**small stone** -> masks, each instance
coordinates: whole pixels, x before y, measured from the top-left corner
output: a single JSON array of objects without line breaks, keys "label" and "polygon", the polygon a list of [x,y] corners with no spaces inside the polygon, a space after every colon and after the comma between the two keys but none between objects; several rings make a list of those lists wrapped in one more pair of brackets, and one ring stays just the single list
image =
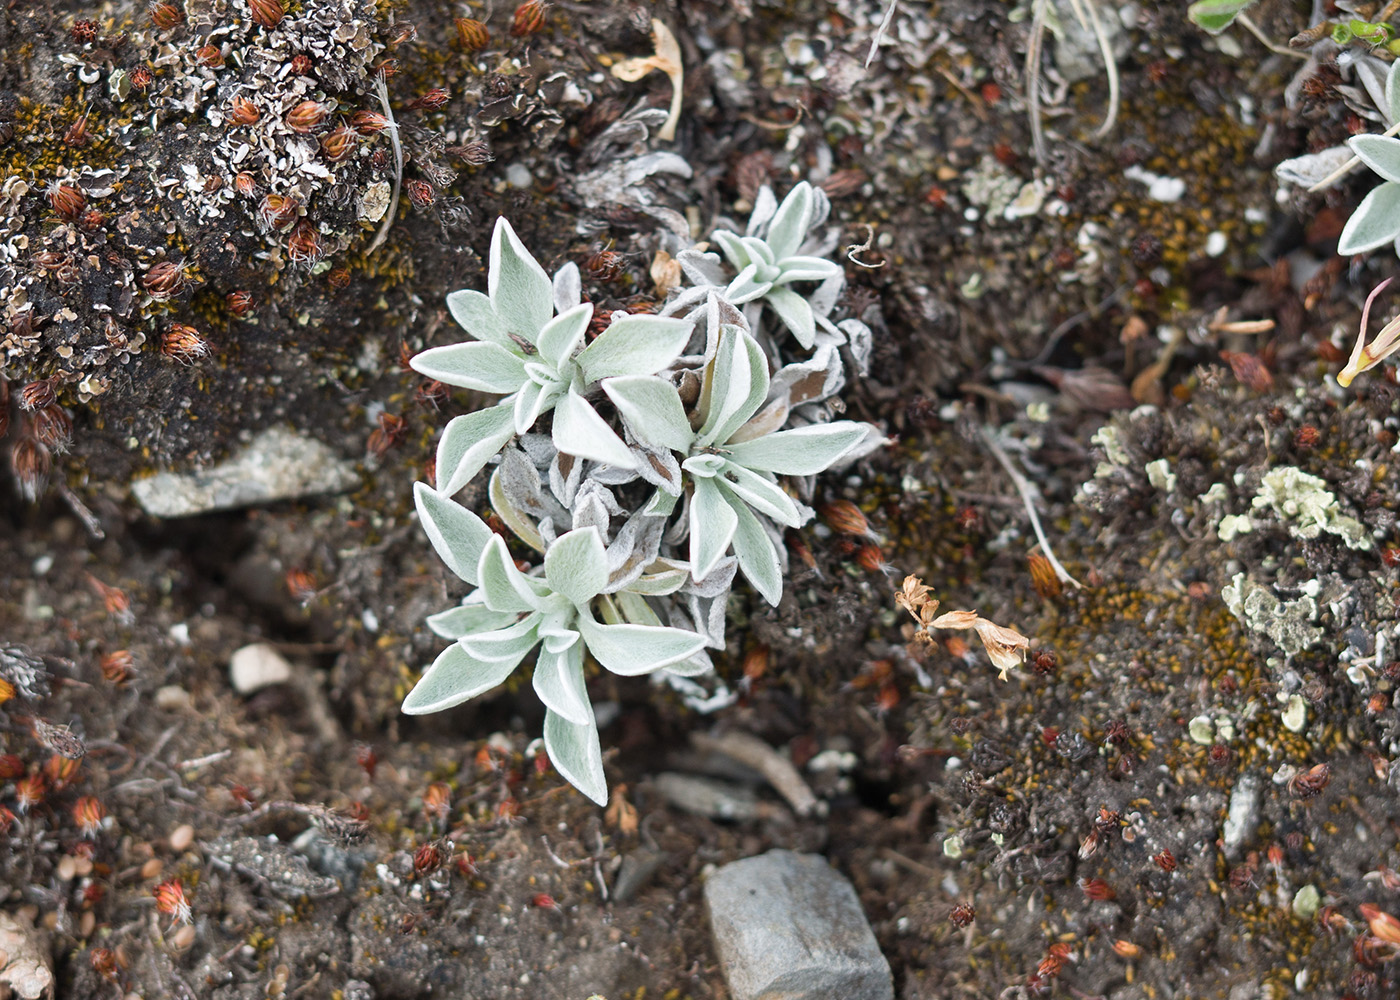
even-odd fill
[{"label": "small stone", "polygon": [[272,647],[264,642],[241,647],[233,653],[230,663],[230,678],[235,691],[246,696],[271,685],[285,683],[292,678],[292,665]]},{"label": "small stone", "polygon": [[0,952],[7,957],[0,969],[0,996],[13,996],[22,1000],[50,1000],[54,995],[54,976],[51,968],[47,935],[24,923],[9,913],[0,912]]},{"label": "small stone", "polygon": [[1231,793],[1226,816],[1222,829],[1222,846],[1227,857],[1235,857],[1241,848],[1253,835],[1259,823],[1259,808],[1261,788],[1258,776],[1251,772],[1243,775],[1237,782]]},{"label": "small stone", "polygon": [[170,847],[177,852],[183,852],[193,843],[195,832],[193,826],[188,824],[182,824],[171,833],[169,840]]},{"label": "small stone", "polygon": [[352,464],[341,460],[326,444],[276,426],[258,435],[249,445],[220,464],[185,474],[164,472],[132,482],[131,491],[147,513],[154,517],[177,518],[307,496],[345,491],[359,481]]},{"label": "small stone", "polygon": [[894,1000],[892,976],[851,885],[821,857],[777,850],[725,865],[707,878],[704,892],[714,940],[732,1000]]},{"label": "small stone", "polygon": [[176,711],[191,708],[192,701],[188,691],[177,685],[165,685],[158,689],[155,696],[155,704],[158,709],[169,711]]}]

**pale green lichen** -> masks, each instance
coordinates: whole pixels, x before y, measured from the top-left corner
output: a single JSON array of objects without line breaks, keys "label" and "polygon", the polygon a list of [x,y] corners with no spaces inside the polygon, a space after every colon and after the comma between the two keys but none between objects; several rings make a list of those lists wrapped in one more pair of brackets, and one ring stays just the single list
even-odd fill
[{"label": "pale green lichen", "polygon": [[1167,492],[1173,491],[1176,486],[1176,474],[1171,470],[1169,461],[1165,458],[1146,463],[1144,470],[1149,482],[1155,488]]},{"label": "pale green lichen", "polygon": [[1289,523],[1290,533],[1296,538],[1313,539],[1326,532],[1336,535],[1351,549],[1369,550],[1372,542],[1364,525],[1355,519],[1342,514],[1334,494],[1326,489],[1326,481],[1290,466],[1284,466],[1272,470],[1263,477],[1259,490],[1252,502],[1255,509],[1270,508],[1282,519]]},{"label": "pale green lichen", "polygon": [[1231,613],[1249,629],[1264,634],[1286,653],[1295,654],[1318,642],[1324,634],[1322,629],[1310,624],[1316,617],[1318,611],[1317,602],[1307,595],[1292,601],[1280,601],[1269,588],[1247,579],[1243,573],[1238,573],[1220,593]]},{"label": "pale green lichen", "polygon": [[1253,531],[1253,523],[1249,515],[1227,515],[1222,518],[1218,528],[1218,535],[1221,541],[1228,542],[1240,535],[1249,533]]}]

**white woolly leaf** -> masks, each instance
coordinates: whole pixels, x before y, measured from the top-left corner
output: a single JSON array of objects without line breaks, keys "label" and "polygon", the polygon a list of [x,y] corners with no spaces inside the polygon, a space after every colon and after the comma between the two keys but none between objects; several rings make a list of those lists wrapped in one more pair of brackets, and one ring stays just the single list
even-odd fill
[{"label": "white woolly leaf", "polygon": [[644,315],[617,318],[590,344],[577,357],[577,363],[587,384],[615,376],[650,375],[671,365],[689,340],[694,326],[687,320]]},{"label": "white woolly leaf", "polygon": [[635,375],[610,378],[602,382],[602,388],[624,419],[635,439],[651,445],[685,453],[690,449],[695,437],[675,386],[664,378],[648,375]]},{"label": "white woolly leaf", "polygon": [[552,590],[565,596],[577,606],[584,606],[607,587],[609,575],[606,551],[598,530],[588,526],[562,535],[547,550],[544,561],[545,578]]},{"label": "white woolly leaf", "polygon": [[1350,137],[1348,143],[1353,153],[1363,161],[1368,167],[1387,181],[1400,182],[1400,139],[1376,134],[1361,134]]},{"label": "white woolly leaf", "polygon": [[512,673],[519,661],[501,660],[486,662],[476,660],[458,645],[454,644],[443,651],[426,671],[402,704],[402,712],[413,715],[428,714],[454,707],[503,683]]},{"label": "white woolly leaf", "polygon": [[425,622],[435,634],[443,638],[455,640],[470,633],[487,631],[508,626],[516,621],[515,613],[491,611],[480,600],[480,591],[475,591],[468,599],[458,606],[428,617]]},{"label": "white woolly leaf", "polygon": [[766,359],[754,339],[736,327],[725,327],[713,368],[707,372],[705,395],[708,408],[704,422],[697,437],[697,442],[701,447],[724,442],[757,411],[766,397],[769,385]]},{"label": "white woolly leaf", "polygon": [[593,304],[583,303],[553,318],[541,330],[537,342],[541,358],[561,371],[582,340],[593,315]]},{"label": "white woolly leaf", "polygon": [[630,624],[602,625],[585,614],[578,619],[578,628],[589,651],[606,670],[624,676],[642,675],[688,658],[704,648],[705,639],[694,632],[667,627]]},{"label": "white woolly leaf", "polygon": [[523,360],[516,354],[496,343],[478,340],[429,349],[411,359],[410,364],[413,369],[426,377],[451,385],[488,393],[507,394],[518,390],[526,378]]},{"label": "white woolly leaf", "polygon": [[736,529],[738,515],[712,478],[696,478],[694,482],[694,494],[691,499],[689,514],[690,543],[689,547],[693,578],[703,580],[715,567],[728,549]]},{"label": "white woolly leaf", "polygon": [[489,298],[480,292],[468,288],[450,293],[446,299],[449,311],[459,326],[477,340],[490,342],[509,347],[513,343]]},{"label": "white woolly leaf", "polygon": [[805,238],[811,222],[813,203],[811,185],[805,181],[794,186],[777,209],[768,228],[767,241],[773,253],[779,260],[793,256]]},{"label": "white woolly leaf", "polygon": [[816,331],[815,321],[812,309],[807,300],[787,287],[775,286],[768,291],[765,300],[773,309],[801,346],[806,349],[811,349],[815,341]]},{"label": "white woolly leaf", "polygon": [[478,568],[479,584],[482,591],[484,603],[492,610],[506,612],[529,612],[538,609],[541,603],[540,596],[514,564],[509,554],[503,539],[493,534],[482,553]]},{"label": "white woolly leaf", "polygon": [[515,433],[515,429],[511,407],[501,404],[458,416],[449,421],[438,443],[436,454],[436,471],[439,491],[446,496],[452,496],[463,487],[496,455]]},{"label": "white woolly leaf", "polygon": [[599,806],[605,806],[609,798],[597,728],[590,709],[590,716],[587,725],[576,725],[553,711],[547,711],[543,731],[546,751],[552,764],[562,777]]},{"label": "white woolly leaf", "polygon": [[493,535],[482,519],[475,514],[420,482],[414,484],[414,499],[420,521],[435,551],[452,572],[465,582],[474,585],[479,583],[478,564],[482,554]]},{"label": "white woolly leaf", "polygon": [[553,427],[553,442],[559,451],[624,469],[635,468],[636,460],[632,451],[584,398],[571,389],[556,403]]},{"label": "white woolly leaf", "polygon": [[1337,252],[1344,255],[1353,255],[1375,249],[1393,242],[1400,234],[1400,183],[1386,181],[1372,189],[1354,211],[1343,229]]},{"label": "white woolly leaf", "polygon": [[532,613],[525,618],[507,627],[465,635],[458,640],[458,644],[472,657],[483,662],[509,661],[514,664],[519,662],[540,640],[538,632],[541,616],[537,613]]},{"label": "white woolly leaf", "polygon": [[533,679],[534,689],[545,707],[575,725],[587,725],[593,718],[585,683],[582,664],[582,643],[575,641],[562,651],[552,652],[546,647],[537,656]]},{"label": "white woolly leaf", "polygon": [[777,484],[761,475],[731,461],[726,463],[722,476],[723,485],[732,494],[761,513],[787,526],[797,527],[803,520],[793,501]]},{"label": "white woolly leaf", "polygon": [[552,283],[542,268],[521,242],[508,222],[502,217],[497,220],[490,247],[488,274],[488,296],[506,330],[534,343],[541,328],[548,322],[553,311],[553,292]]},{"label": "white woolly leaf", "polygon": [[827,469],[866,437],[867,425],[852,421],[838,421],[826,424],[814,424],[773,433],[752,440],[729,445],[725,449],[732,462],[753,470],[800,476],[814,475]]},{"label": "white woolly leaf", "polygon": [[733,508],[737,521],[732,541],[740,569],[753,587],[773,606],[778,604],[782,594],[782,568],[779,556],[772,542],[754,514],[742,503],[734,503]]}]

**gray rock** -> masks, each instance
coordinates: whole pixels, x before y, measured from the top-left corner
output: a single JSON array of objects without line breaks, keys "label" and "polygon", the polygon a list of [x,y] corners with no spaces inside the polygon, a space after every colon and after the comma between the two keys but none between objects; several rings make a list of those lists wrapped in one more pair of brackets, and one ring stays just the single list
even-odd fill
[{"label": "gray rock", "polygon": [[312,495],[340,492],[351,488],[358,481],[352,464],[339,459],[326,445],[283,428],[265,430],[231,458],[210,468],[183,474],[164,472],[133,481],[131,488],[134,496],[149,515],[165,518],[182,517]]},{"label": "gray rock", "polygon": [[776,850],[726,865],[711,875],[703,887],[714,941],[733,1000],[894,1000],[891,973],[850,883],[819,856]]},{"label": "gray rock", "polygon": [[292,677],[292,666],[274,647],[265,643],[255,643],[240,648],[233,653],[230,660],[230,677],[233,688],[241,695],[249,695],[269,685],[287,683]]}]

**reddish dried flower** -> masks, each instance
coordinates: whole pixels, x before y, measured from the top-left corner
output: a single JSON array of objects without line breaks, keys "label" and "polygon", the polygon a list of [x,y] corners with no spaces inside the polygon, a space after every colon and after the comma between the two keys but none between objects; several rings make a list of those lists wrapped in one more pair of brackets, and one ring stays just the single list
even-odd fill
[{"label": "reddish dried flower", "polygon": [[1305,425],[1298,428],[1293,437],[1293,445],[1300,450],[1306,450],[1316,447],[1321,439],[1321,433],[1318,428],[1312,425]]},{"label": "reddish dried flower", "polygon": [[182,364],[187,365],[211,355],[212,349],[196,328],[185,324],[174,323],[162,334],[160,350],[162,354]]},{"label": "reddish dried flower", "polygon": [[228,119],[230,123],[236,126],[255,124],[260,118],[260,111],[252,100],[242,95],[235,95],[230,102],[230,109]]},{"label": "reddish dried flower", "polygon": [[11,780],[24,774],[26,770],[24,763],[18,756],[11,754],[0,754],[0,780]]},{"label": "reddish dried flower", "polygon": [[428,208],[435,202],[437,194],[436,190],[432,184],[420,179],[410,179],[404,182],[404,186],[414,207],[421,210]]},{"label": "reddish dried flower", "polygon": [[1208,762],[1213,766],[1218,768],[1226,766],[1231,760],[1232,754],[1229,748],[1222,744],[1217,743],[1210,746],[1207,754]]},{"label": "reddish dried flower", "polygon": [[1083,861],[1093,857],[1101,847],[1104,838],[1099,829],[1095,827],[1089,831],[1081,841],[1078,857]]},{"label": "reddish dried flower", "polygon": [[450,786],[443,782],[434,782],[428,786],[423,795],[423,809],[425,816],[428,820],[441,822],[445,821],[450,809],[451,791]]},{"label": "reddish dried flower", "polygon": [[797,529],[788,528],[784,533],[784,540],[790,555],[810,571],[818,572],[815,558],[805,540]]},{"label": "reddish dried flower", "polygon": [[50,206],[57,214],[66,219],[75,219],[82,213],[86,206],[86,198],[79,189],[69,184],[55,181],[50,183],[44,190]]},{"label": "reddish dried flower", "polygon": [[202,65],[212,68],[222,68],[225,63],[225,57],[221,48],[211,43],[200,47],[196,54],[197,61]]},{"label": "reddish dried flower", "polygon": [[86,796],[77,800],[72,809],[72,815],[82,835],[88,838],[95,838],[100,829],[106,814],[105,809],[97,798],[90,796]]},{"label": "reddish dried flower", "polygon": [[379,425],[370,435],[367,442],[367,450],[376,456],[381,457],[402,440],[408,429],[407,422],[402,416],[386,413],[379,413]]},{"label": "reddish dried flower", "polygon": [[550,894],[540,893],[532,896],[532,905],[537,908],[555,910],[559,910],[560,908],[558,903]]},{"label": "reddish dried flower", "polygon": [[59,790],[71,784],[77,775],[81,762],[61,755],[53,755],[46,760],[43,766],[43,773],[48,784],[55,790]]},{"label": "reddish dried flower", "polygon": [[1089,900],[1104,901],[1115,899],[1116,894],[1112,887],[1104,880],[1100,878],[1085,878],[1080,881],[1080,889]]},{"label": "reddish dried flower", "polygon": [[480,165],[494,161],[494,157],[487,142],[479,140],[474,140],[462,145],[447,147],[444,151],[449,155],[460,158],[469,165]]},{"label": "reddish dried flower", "polygon": [[41,494],[51,468],[51,455],[47,448],[31,436],[22,436],[12,445],[10,457],[12,470],[19,485],[21,493],[28,502],[35,503]]},{"label": "reddish dried flower", "polygon": [[365,772],[369,780],[373,781],[377,770],[378,758],[372,746],[360,742],[355,748],[357,763]]},{"label": "reddish dried flower", "polygon": [[954,906],[949,916],[950,921],[956,928],[963,929],[975,921],[976,916],[974,907],[970,902],[964,901]]},{"label": "reddish dried flower", "polygon": [[442,852],[436,844],[428,843],[418,847],[413,856],[413,864],[415,873],[420,876],[429,874],[437,870],[442,864]]},{"label": "reddish dried flower", "polygon": [[129,75],[129,79],[133,88],[139,91],[143,91],[153,82],[153,76],[149,68],[143,65],[140,65],[133,68]]},{"label": "reddish dried flower", "polygon": [[305,54],[297,54],[292,60],[290,64],[291,72],[295,75],[306,77],[310,77],[312,75],[314,64],[311,58]]},{"label": "reddish dried flower", "polygon": [[64,140],[65,144],[73,148],[82,148],[88,143],[90,137],[88,129],[89,114],[85,112],[77,118],[65,133]]},{"label": "reddish dried flower", "polygon": [[263,231],[274,231],[283,229],[298,219],[299,205],[295,199],[269,192],[260,199],[257,215],[258,224]]},{"label": "reddish dried flower", "polygon": [[474,878],[478,876],[479,870],[475,860],[471,854],[464,852],[456,857],[455,864],[459,874],[467,877]]},{"label": "reddish dried flower", "polygon": [[244,197],[253,197],[257,192],[257,184],[252,174],[246,171],[242,171],[237,174],[234,179],[234,186],[237,193]]},{"label": "reddish dried flower", "polygon": [[479,20],[459,16],[454,22],[459,43],[462,49],[467,52],[473,52],[483,48],[490,42],[490,35],[485,25]]},{"label": "reddish dried flower", "polygon": [[438,110],[445,106],[450,100],[450,93],[444,88],[432,88],[406,106],[410,109],[423,110]]},{"label": "reddish dried flower", "polygon": [[268,29],[277,27],[286,14],[279,0],[248,0],[251,16],[254,22]]},{"label": "reddish dried flower", "polygon": [[6,807],[0,806],[0,835],[8,832],[15,820],[15,814]]},{"label": "reddish dried flower", "polygon": [[1237,379],[1254,392],[1265,393],[1273,388],[1273,376],[1260,358],[1253,354],[1242,352],[1221,351],[1220,355],[1231,367]]},{"label": "reddish dried flower", "polygon": [[56,453],[65,453],[72,438],[72,421],[67,412],[60,406],[50,405],[35,412],[30,420],[30,432],[43,446]]},{"label": "reddish dried flower", "polygon": [[310,267],[319,262],[324,257],[326,252],[317,229],[309,220],[303,219],[297,223],[287,242],[287,256],[291,263]]},{"label": "reddish dried flower", "polygon": [[514,37],[527,37],[536,33],[544,27],[548,5],[542,0],[527,0],[518,6],[514,13],[510,33]]},{"label": "reddish dried flower", "polygon": [[1386,693],[1376,692],[1370,696],[1368,700],[1366,710],[1368,714],[1376,715],[1385,711],[1390,705],[1390,697]]},{"label": "reddish dried flower", "polygon": [[415,402],[422,407],[437,410],[446,402],[450,395],[448,387],[442,382],[435,380],[425,380],[419,384],[415,391]]},{"label": "reddish dried flower", "polygon": [[409,41],[416,39],[418,34],[416,26],[411,23],[404,23],[399,26],[389,42],[390,47],[396,47]]},{"label": "reddish dried flower", "polygon": [[868,544],[859,548],[855,555],[855,562],[868,573],[882,573],[887,576],[891,575],[896,572],[884,559],[882,550],[878,545]]},{"label": "reddish dried flower", "polygon": [[1047,557],[1039,553],[1032,553],[1028,558],[1028,568],[1034,590],[1042,599],[1051,600],[1060,596],[1062,592],[1062,583],[1051,562]]},{"label": "reddish dried flower", "polygon": [[1058,656],[1053,650],[1042,649],[1037,651],[1031,658],[1031,665],[1034,673],[1043,676],[1053,674],[1058,666]]},{"label": "reddish dried flower", "polygon": [[327,273],[327,281],[331,288],[335,290],[341,290],[349,286],[351,279],[351,270],[347,267],[339,267],[333,269]]},{"label": "reddish dried flower", "polygon": [[1359,908],[1361,915],[1367,920],[1371,933],[1381,940],[1393,945],[1400,945],[1400,920],[1370,904],[1361,904]]},{"label": "reddish dried flower", "polygon": [[1381,556],[1384,565],[1392,568],[1400,564],[1400,548],[1392,548],[1382,549]]},{"label": "reddish dried flower", "polygon": [[323,123],[331,111],[331,105],[313,100],[304,100],[292,108],[285,117],[285,124],[298,133],[308,133]]},{"label": "reddish dried flower", "polygon": [[520,801],[512,797],[504,800],[499,803],[496,809],[496,817],[508,823],[519,817],[521,809]]},{"label": "reddish dried flower", "polygon": [[936,209],[942,209],[946,207],[948,192],[944,187],[933,185],[927,192],[924,199],[927,204]]},{"label": "reddish dried flower", "polygon": [[248,315],[254,307],[255,303],[254,297],[251,292],[244,290],[235,290],[226,295],[226,305],[232,315],[237,318],[242,318]]},{"label": "reddish dried flower", "polygon": [[95,208],[88,208],[84,212],[79,220],[79,224],[85,231],[94,232],[102,228],[106,220],[105,214]]},{"label": "reddish dried flower", "polygon": [[600,246],[594,254],[589,257],[585,264],[585,269],[592,278],[602,281],[612,281],[617,278],[625,261],[624,255],[614,252],[609,248]]},{"label": "reddish dried flower", "polygon": [[118,982],[120,974],[118,959],[116,953],[109,949],[103,948],[96,948],[91,951],[89,959],[90,966],[95,973],[105,980],[114,984]]},{"label": "reddish dried flower", "polygon": [[772,661],[770,646],[764,644],[757,644],[749,649],[744,656],[742,669],[744,678],[751,682],[760,679],[767,673]]},{"label": "reddish dried flower", "polygon": [[174,921],[188,925],[192,923],[192,913],[184,891],[182,882],[177,878],[172,878],[158,884],[152,891],[156,901],[157,911],[171,917]]},{"label": "reddish dried flower", "polygon": [[18,402],[21,409],[27,411],[35,411],[53,405],[56,401],[56,390],[59,380],[56,376],[31,382],[22,387],[18,395]]},{"label": "reddish dried flower", "polygon": [[104,679],[111,683],[119,685],[129,680],[134,673],[134,658],[130,650],[117,650],[103,656],[99,662],[99,667]]},{"label": "reddish dried flower", "polygon": [[30,809],[43,802],[47,790],[45,780],[42,774],[37,773],[18,779],[15,784],[15,796],[17,808],[20,815],[26,815]]},{"label": "reddish dried flower", "polygon": [[285,574],[285,582],[289,595],[300,604],[305,605],[317,596],[316,580],[310,573],[298,568],[292,568]]},{"label": "reddish dried flower", "polygon": [[351,117],[351,124],[362,136],[374,135],[391,127],[391,123],[387,117],[380,113],[364,110],[358,110]]},{"label": "reddish dried flower", "polygon": [[164,300],[179,294],[187,286],[184,268],[176,262],[165,260],[153,265],[142,278],[142,287],[153,299]]},{"label": "reddish dried flower", "polygon": [[1304,800],[1314,798],[1324,790],[1330,781],[1330,767],[1326,762],[1314,766],[1305,772],[1300,772],[1292,777],[1287,784],[1288,791],[1296,797]]},{"label": "reddish dried flower", "polygon": [[397,59],[393,58],[386,58],[371,68],[371,76],[383,77],[386,81],[399,73],[399,63]]},{"label": "reddish dried flower", "polygon": [[1251,852],[1249,859],[1245,862],[1231,869],[1226,879],[1236,891],[1241,891],[1254,885],[1254,877],[1256,873],[1256,868],[1254,862],[1257,858],[1257,854]]},{"label": "reddish dried flower", "polygon": [[354,153],[358,147],[359,141],[358,133],[347,125],[340,125],[321,138],[321,149],[323,154],[329,162],[340,162]]},{"label": "reddish dried flower", "polygon": [[167,30],[175,27],[184,21],[185,14],[182,8],[172,0],[153,0],[149,7],[150,16],[154,24],[159,28]]},{"label": "reddish dried flower", "polygon": [[99,25],[96,21],[89,19],[77,19],[70,30],[70,36],[75,43],[80,45],[95,42],[98,36]]},{"label": "reddish dried flower", "polygon": [[875,537],[865,516],[858,506],[848,500],[837,499],[818,505],[817,512],[831,529],[839,533],[861,537]]},{"label": "reddish dried flower", "polygon": [[1105,729],[1105,742],[1120,747],[1130,742],[1132,737],[1131,730],[1122,720],[1112,720]]}]

